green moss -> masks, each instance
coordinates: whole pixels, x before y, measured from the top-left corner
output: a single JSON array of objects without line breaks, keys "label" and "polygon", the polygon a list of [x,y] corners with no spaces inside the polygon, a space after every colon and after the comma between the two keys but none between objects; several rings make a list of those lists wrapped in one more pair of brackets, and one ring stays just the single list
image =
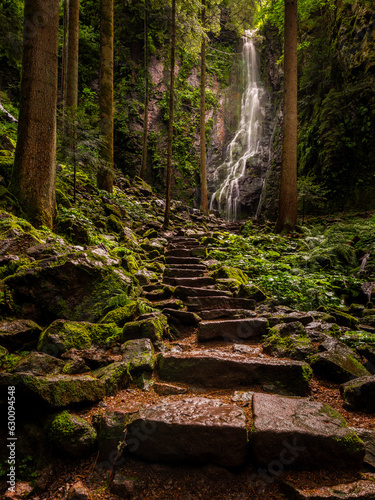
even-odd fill
[{"label": "green moss", "polygon": [[71,416],[68,411],[64,411],[55,417],[54,417],[49,427],[48,434],[49,439],[53,442],[58,442],[62,437],[69,438],[74,432],[75,426],[71,420]]},{"label": "green moss", "polygon": [[210,276],[214,278],[215,279],[229,279],[234,280],[240,284],[244,284],[244,285],[248,283],[248,279],[247,278],[241,270],[237,268],[226,266],[221,266],[220,268],[210,273]]},{"label": "green moss", "polygon": [[313,371],[311,367],[306,363],[304,363],[302,367],[302,373],[303,379],[309,383],[310,383],[311,380],[313,375]]},{"label": "green moss", "polygon": [[157,340],[161,340],[164,336],[164,335],[169,333],[168,323],[166,316],[161,313],[151,318],[127,323],[123,328],[122,337],[123,341],[131,339],[142,338],[148,338],[154,341]]},{"label": "green moss", "polygon": [[107,222],[107,226],[110,231],[112,230],[113,231],[116,233],[121,233],[124,228],[124,226],[120,220],[113,214],[112,214],[108,217]]},{"label": "green moss", "polygon": [[345,326],[355,330],[358,327],[359,321],[358,319],[348,314],[333,308],[329,308],[329,313],[333,316],[335,317],[337,324],[341,326]]},{"label": "green moss", "polygon": [[364,444],[362,440],[356,435],[354,431],[349,431],[344,437],[334,436],[335,441],[339,443],[344,449],[346,453],[355,454],[360,453],[364,448]]}]

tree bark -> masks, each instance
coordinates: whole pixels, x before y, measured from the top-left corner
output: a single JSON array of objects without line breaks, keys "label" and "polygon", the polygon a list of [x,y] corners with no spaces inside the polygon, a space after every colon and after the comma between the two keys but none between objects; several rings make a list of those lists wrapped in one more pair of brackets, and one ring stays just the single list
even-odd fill
[{"label": "tree bark", "polygon": [[114,168],[113,159],[114,155],[113,138],[114,134],[113,117],[113,73],[114,55],[113,51],[114,35],[114,5],[113,0],[101,0],[101,20],[100,43],[100,96],[99,100],[100,110],[100,131],[103,138],[103,145],[100,152],[101,158],[105,164],[99,170],[97,176],[97,184],[99,189],[105,190],[111,193],[113,190]]},{"label": "tree bark", "polygon": [[149,70],[148,63],[149,59],[148,40],[148,0],[145,0],[144,16],[144,59],[145,81],[145,88],[144,111],[143,138],[142,159],[140,176],[143,180],[145,177],[147,162],[148,134],[148,117],[149,95]]},{"label": "tree bark", "polygon": [[24,15],[24,34],[21,91],[17,146],[11,184],[12,189],[17,197],[26,216],[35,226],[45,225],[51,228],[55,212],[56,154],[56,117],[58,74],[58,40],[59,0],[25,0]]},{"label": "tree bark", "polygon": [[297,37],[298,25],[297,0],[285,0],[284,56],[284,126],[283,141],[282,164],[278,219],[275,228],[276,233],[293,231],[297,223],[297,129],[298,125],[297,112]]},{"label": "tree bark", "polygon": [[78,102],[78,65],[79,43],[79,0],[70,0],[69,3],[68,28],[68,47],[67,54],[66,95],[66,106],[71,109],[76,109]]},{"label": "tree bark", "polygon": [[169,112],[168,137],[167,152],[167,164],[166,171],[167,175],[166,186],[166,204],[164,220],[164,229],[168,228],[169,224],[170,214],[171,192],[171,181],[172,159],[173,135],[174,109],[174,93],[175,71],[175,57],[176,35],[176,0],[172,0],[171,38],[171,51],[170,74],[170,89]]},{"label": "tree bark", "polygon": [[68,15],[68,9],[67,0],[64,0],[63,7],[63,34],[62,49],[61,82],[61,103],[60,101],[61,109],[61,129],[64,137],[65,131],[65,109],[66,89],[67,55],[67,37]]},{"label": "tree bark", "polygon": [[[206,46],[205,33],[202,34],[201,51],[201,79],[200,83],[201,87],[200,102],[200,172],[201,194],[201,209],[205,215],[208,215],[207,181],[206,160],[206,151],[205,108],[206,65]],[[201,14],[202,28],[205,29],[206,15],[206,5],[205,0],[202,0],[202,10]]]}]

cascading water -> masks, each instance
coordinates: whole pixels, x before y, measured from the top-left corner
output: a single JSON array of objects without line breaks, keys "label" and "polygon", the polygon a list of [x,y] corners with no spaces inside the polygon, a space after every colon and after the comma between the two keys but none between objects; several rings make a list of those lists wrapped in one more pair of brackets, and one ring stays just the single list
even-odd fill
[{"label": "cascading water", "polygon": [[[228,147],[225,161],[217,168],[214,174],[214,185],[219,187],[212,195],[210,203],[210,209],[218,207],[221,212],[225,211],[226,220],[233,220],[237,218],[240,199],[240,191],[239,182],[245,174],[248,161],[260,153],[261,120],[260,95],[265,92],[264,88],[259,84],[258,63],[256,49],[253,41],[254,31],[246,30],[243,39],[243,47],[242,56],[245,69],[246,86],[242,96],[240,122],[234,137]],[[264,178],[261,183],[264,184]]]}]

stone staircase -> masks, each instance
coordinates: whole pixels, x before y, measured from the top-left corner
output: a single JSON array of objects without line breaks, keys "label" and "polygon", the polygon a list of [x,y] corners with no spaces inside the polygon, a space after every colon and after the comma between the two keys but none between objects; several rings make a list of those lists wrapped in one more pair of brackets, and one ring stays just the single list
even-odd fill
[{"label": "stone staircase", "polygon": [[[365,453],[364,444],[346,424],[342,416],[330,407],[309,398],[311,370],[307,362],[269,357],[262,352],[261,345],[269,327],[269,318],[258,310],[256,300],[234,297],[231,291],[210,276],[205,262],[206,248],[198,243],[203,234],[188,236],[170,236],[165,253],[165,268],[161,282],[147,288],[146,298],[162,286],[172,287],[173,295],[163,302],[154,301],[180,335],[176,341],[158,344],[157,365],[154,375],[155,392],[164,396],[156,403],[144,407],[130,418],[128,409],[117,408],[116,441],[126,437],[130,454],[145,461],[204,464],[210,463],[229,468],[241,466],[250,462],[275,471],[275,476],[285,469],[334,469],[360,471]],[[103,435],[108,431],[108,415],[100,421]],[[102,440],[100,446],[102,457],[110,448],[108,442]],[[278,321],[273,318],[272,326]]]}]

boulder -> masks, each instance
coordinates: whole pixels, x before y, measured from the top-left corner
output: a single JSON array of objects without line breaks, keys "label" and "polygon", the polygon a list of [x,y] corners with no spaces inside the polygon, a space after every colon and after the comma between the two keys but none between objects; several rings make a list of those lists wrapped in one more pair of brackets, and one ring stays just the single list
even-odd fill
[{"label": "boulder", "polygon": [[85,420],[76,415],[71,414],[67,411],[63,411],[52,418],[47,427],[47,432],[50,442],[59,449],[74,457],[79,458],[90,454],[95,448],[97,444],[97,435],[95,429]]},{"label": "boulder", "polygon": [[89,349],[78,350],[73,348],[61,355],[61,359],[74,361],[77,360],[83,360],[84,363],[87,364],[90,369],[96,369],[114,362],[120,360],[119,356],[114,355],[107,352],[103,349],[94,347]]},{"label": "boulder", "polygon": [[12,371],[16,373],[22,372],[23,373],[30,373],[36,375],[47,375],[58,374],[62,372],[65,365],[63,361],[44,353],[33,352],[21,358],[18,362],[15,367]]},{"label": "boulder", "polygon": [[357,428],[351,428],[364,443],[365,447],[365,451],[364,464],[369,466],[373,469],[375,469],[375,430],[371,429]]},{"label": "boulder", "polygon": [[305,398],[294,398],[258,393],[253,395],[253,427],[250,442],[251,449],[255,460],[261,464],[268,464],[273,463],[282,470],[286,467],[296,469],[347,469],[360,470],[365,452],[363,443],[357,436],[354,431],[348,428],[343,417],[329,406],[315,401],[310,401]]},{"label": "boulder", "polygon": [[38,345],[38,350],[55,356],[59,356],[71,349],[87,349],[93,346],[110,346],[121,337],[121,329],[114,324],[99,324],[84,322],[76,322],[65,320],[56,320],[46,329],[42,333]]},{"label": "boulder", "polygon": [[303,488],[297,487],[294,483],[289,481],[282,484],[282,490],[284,494],[286,494],[288,499],[295,500],[371,500],[375,498],[375,482],[373,476],[366,475],[363,479],[354,482],[339,484],[333,486],[329,486],[308,488]]},{"label": "boulder", "polygon": [[270,330],[263,345],[263,351],[267,354],[277,357],[286,357],[298,360],[305,360],[312,354],[316,352],[316,349],[311,341],[308,337],[304,326],[299,321],[295,322],[278,324]]},{"label": "boulder", "polygon": [[132,374],[137,374],[144,371],[153,371],[156,361],[154,355],[154,349],[150,339],[133,339],[135,340],[130,340],[121,345],[122,359],[127,364],[129,372]]},{"label": "boulder", "polygon": [[363,377],[360,377],[345,383],[340,386],[340,392],[343,399],[345,407],[351,410],[363,411],[372,413],[375,412],[375,376],[367,376]]},{"label": "boulder", "polygon": [[107,396],[116,395],[118,391],[128,387],[130,380],[130,376],[128,363],[124,362],[115,362],[110,364],[92,372],[92,375],[96,377],[104,384],[105,390]]},{"label": "boulder", "polygon": [[122,340],[129,340],[143,338],[148,338],[153,341],[160,340],[168,333],[168,325],[167,318],[161,313],[154,313],[151,317],[143,319],[139,319],[136,321],[125,324],[125,325],[122,331]]},{"label": "boulder", "polygon": [[30,320],[23,320],[5,321],[0,321],[0,345],[12,352],[18,350],[26,350],[36,346],[38,342],[39,336],[42,330],[37,324]]},{"label": "boulder", "polygon": [[195,326],[201,321],[201,318],[195,313],[187,311],[172,309],[168,309],[164,308],[162,312],[168,319],[170,323],[178,325]]},{"label": "boulder", "polygon": [[19,373],[11,374],[7,373],[0,373],[0,392],[5,394],[6,388],[10,385],[15,386],[18,395],[36,404],[40,402],[44,403],[52,407],[62,407],[77,403],[94,403],[104,398],[105,394],[105,390],[103,382],[93,377],[86,375],[69,376],[65,375],[38,376],[33,374]]},{"label": "boulder", "polygon": [[246,420],[244,411],[237,406],[213,399],[194,397],[175,401],[168,400],[141,410],[128,426],[127,447],[130,452],[140,458],[155,461],[171,461],[175,462],[190,461],[195,464],[212,463],[225,467],[235,467],[244,464],[247,450]]},{"label": "boulder", "polygon": [[139,481],[133,477],[128,477],[121,474],[120,473],[116,473],[110,486],[110,491],[122,499],[132,499],[136,498],[137,491],[138,489],[142,490],[142,486]]}]

